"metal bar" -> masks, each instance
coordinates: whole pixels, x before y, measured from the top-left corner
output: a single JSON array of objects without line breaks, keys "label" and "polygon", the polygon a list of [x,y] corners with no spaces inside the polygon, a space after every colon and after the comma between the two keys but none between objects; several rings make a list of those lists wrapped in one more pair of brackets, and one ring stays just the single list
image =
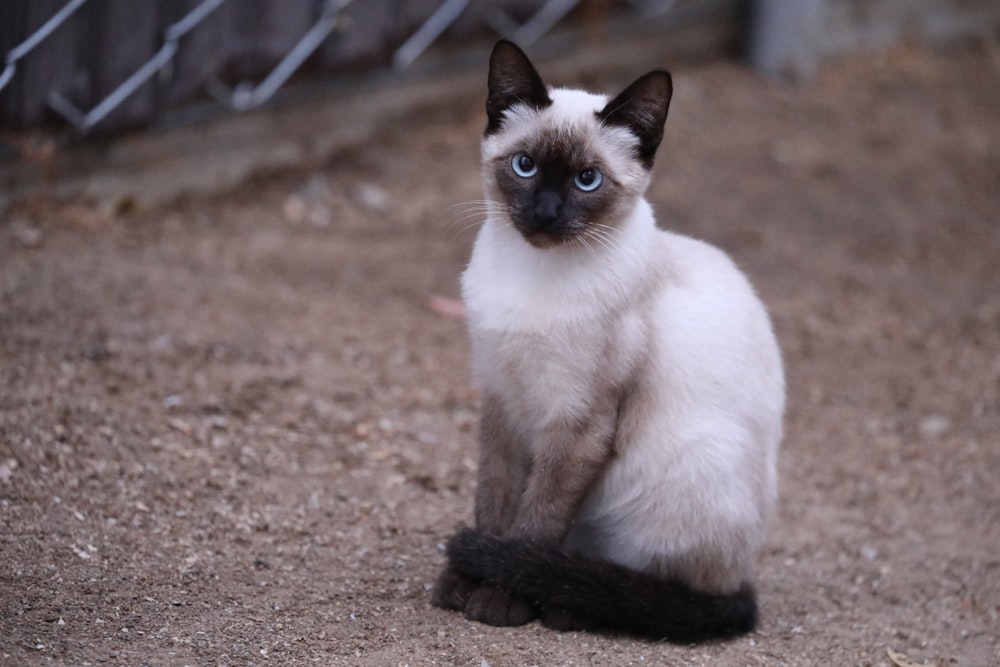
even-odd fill
[{"label": "metal bar", "polygon": [[183,17],[164,31],[165,41],[162,47],[148,60],[89,112],[84,112],[74,105],[57,91],[50,91],[47,101],[50,107],[81,131],[86,132],[96,125],[158,72],[171,62],[179,47],[179,39],[189,32],[226,0],[205,0]]},{"label": "metal bar", "polygon": [[529,20],[518,28],[513,35],[513,39],[523,46],[532,44],[546,33],[571,10],[577,5],[579,0],[551,0],[543,5]]},{"label": "metal bar", "polygon": [[9,82],[12,79],[16,69],[16,64],[12,62],[7,64],[2,73],[0,73],[0,90],[2,90]]},{"label": "metal bar", "polygon": [[46,38],[81,6],[85,4],[86,0],[71,0],[56,13],[26,40],[9,52],[5,62],[10,63],[19,59],[35,48],[38,44]]},{"label": "metal bar", "polygon": [[227,0],[205,0],[186,15],[166,29],[164,35],[166,41],[178,41],[199,24],[211,13]]},{"label": "metal bar", "polygon": [[501,9],[496,7],[491,3],[485,3],[477,7],[477,13],[481,21],[498,34],[504,36],[513,35],[517,30],[519,25]]},{"label": "metal bar", "polygon": [[395,67],[400,68],[408,66],[436,40],[442,32],[455,22],[468,5],[469,0],[446,0],[439,7],[395,53],[393,57],[393,63]]},{"label": "metal bar", "polygon": [[57,91],[51,91],[48,98],[49,105],[63,115],[82,131],[88,131],[116,108],[173,58],[177,50],[177,42],[166,42],[157,53],[124,81],[88,113],[77,109],[75,113],[64,113],[76,107]]},{"label": "metal bar", "polygon": [[246,82],[241,83],[231,90],[216,78],[208,80],[205,87],[208,92],[220,102],[238,111],[250,110],[267,102],[308,57],[315,51],[336,27],[340,18],[340,13],[354,0],[328,0],[320,17],[312,27],[267,76],[262,82],[255,86]]},{"label": "metal bar", "polygon": [[9,51],[5,59],[6,68],[0,75],[0,91],[4,88],[14,76],[17,62],[36,47],[83,5],[88,0],[71,0],[65,5],[23,42]]}]

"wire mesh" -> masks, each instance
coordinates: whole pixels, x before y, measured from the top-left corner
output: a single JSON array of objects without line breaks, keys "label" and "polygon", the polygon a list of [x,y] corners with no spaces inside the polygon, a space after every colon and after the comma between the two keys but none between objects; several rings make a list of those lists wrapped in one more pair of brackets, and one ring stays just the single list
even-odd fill
[{"label": "wire mesh", "polygon": [[[46,106],[79,132],[85,134],[100,126],[110,126],[109,116],[147,84],[162,86],[169,82],[174,70],[173,65],[188,38],[225,4],[234,0],[203,0],[196,4],[181,18],[164,29],[156,49],[145,62],[134,63],[131,73],[86,111],[72,102],[65,93],[46,81],[29,81],[30,86],[50,86],[44,97]],[[495,3],[484,0],[442,0],[394,52],[392,63],[397,68],[408,67],[462,17],[523,44],[531,44],[553,29],[582,0],[541,0],[536,3],[533,14],[523,23],[516,22]],[[316,0],[319,10],[313,23],[258,83],[244,80],[231,87],[226,85],[216,71],[202,72],[201,88],[218,101],[237,112],[265,105],[280,90],[311,55],[315,53],[338,31],[350,29],[353,0]],[[7,52],[0,75],[0,94],[18,74],[20,64],[48,40],[53,40],[60,27],[80,14],[79,10],[88,4],[88,0],[69,0],[37,28]],[[665,13],[675,4],[675,0],[630,0],[625,6],[643,14]],[[155,3],[150,2],[150,11],[156,11]]]}]

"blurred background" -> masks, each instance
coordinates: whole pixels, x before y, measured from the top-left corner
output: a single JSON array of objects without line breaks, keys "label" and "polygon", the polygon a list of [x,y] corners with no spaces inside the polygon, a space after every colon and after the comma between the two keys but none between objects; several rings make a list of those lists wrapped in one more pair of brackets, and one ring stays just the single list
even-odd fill
[{"label": "blurred background", "polygon": [[[901,39],[946,40],[970,36],[995,37],[1000,7],[989,0],[557,0],[290,0],[282,3],[268,0],[7,0],[0,9],[0,54],[5,55],[0,81],[0,123],[14,129],[67,124],[84,133],[149,123],[208,97],[229,108],[241,111],[268,103],[289,84],[317,83],[376,69],[411,67],[440,41],[453,47],[447,62],[453,65],[457,41],[464,38],[466,63],[469,49],[485,48],[490,35],[504,35],[527,47],[549,35],[548,49],[591,49],[608,40],[629,41],[634,30],[655,28],[668,41],[673,31],[706,33],[700,51],[727,47],[764,73],[811,78],[820,60],[845,52],[883,47]],[[569,25],[583,33],[570,37],[559,27]]]},{"label": "blurred background", "polygon": [[0,124],[13,129],[69,126],[81,133],[108,131],[185,117],[182,111],[210,99],[230,110],[247,110],[281,98],[289,88],[321,87],[362,72],[408,68],[423,60],[421,71],[477,62],[494,36],[506,36],[528,48],[541,40],[544,51],[585,51],[611,43],[639,41],[639,33],[655,31],[663,41],[691,41],[690,34],[698,34],[697,46],[687,48],[702,55],[720,51],[745,59],[760,72],[809,80],[822,60],[854,51],[882,48],[901,40],[944,41],[973,36],[993,41],[1000,18],[1000,6],[989,0],[417,0],[238,0],[6,0],[0,8]]},{"label": "blurred background", "polygon": [[[348,90],[394,87],[481,67],[492,41],[499,36],[512,38],[537,56],[573,56],[577,74],[608,60],[640,67],[657,65],[650,55],[674,63],[726,58],[742,61],[762,75],[806,83],[814,80],[822,63],[852,53],[873,53],[901,43],[947,44],[962,40],[979,42],[995,54],[1000,5],[990,0],[391,0],[143,0],[6,0],[0,9],[0,183],[8,199],[54,175],[57,151],[88,136],[106,140],[140,128],[172,128],[257,108]],[[267,167],[272,161],[247,154],[243,159]],[[63,192],[77,192],[72,184],[63,184]]]}]

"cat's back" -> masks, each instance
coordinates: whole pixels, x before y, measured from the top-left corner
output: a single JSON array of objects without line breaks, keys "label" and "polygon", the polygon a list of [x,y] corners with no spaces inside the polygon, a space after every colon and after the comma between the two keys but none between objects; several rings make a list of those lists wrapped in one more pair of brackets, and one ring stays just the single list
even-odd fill
[{"label": "cat's back", "polygon": [[747,292],[753,292],[748,278],[724,250],[708,242],[672,231],[660,229],[656,235],[655,250],[658,265],[669,267],[669,276],[675,288],[681,291],[694,290],[712,293],[730,293],[736,300],[745,297]]},{"label": "cat's back", "polygon": [[707,243],[668,231],[658,231],[651,250],[661,286],[641,307],[650,333],[646,356],[632,394],[623,409],[616,438],[619,455],[589,497],[567,542],[571,547],[661,576],[676,576],[706,590],[730,591],[752,578],[753,561],[777,492],[776,456],[781,438],[785,391],[781,358],[768,314],[745,275],[724,251]]},{"label": "cat's back", "polygon": [[[664,273],[661,289],[649,309],[656,355],[674,379],[680,377],[695,385],[686,389],[709,392],[734,408],[741,406],[767,420],[779,422],[784,404],[784,378],[780,353],[769,315],[746,275],[723,250],[706,242],[668,231],[658,231],[656,242],[657,264]],[[759,412],[766,405],[767,418]]]},{"label": "cat's back", "polygon": [[655,242],[655,264],[663,273],[662,284],[664,288],[659,295],[660,307],[676,312],[680,309],[685,315],[683,320],[693,325],[716,326],[726,321],[764,327],[771,334],[770,321],[765,308],[746,275],[725,251],[705,241],[666,230],[658,230]]}]

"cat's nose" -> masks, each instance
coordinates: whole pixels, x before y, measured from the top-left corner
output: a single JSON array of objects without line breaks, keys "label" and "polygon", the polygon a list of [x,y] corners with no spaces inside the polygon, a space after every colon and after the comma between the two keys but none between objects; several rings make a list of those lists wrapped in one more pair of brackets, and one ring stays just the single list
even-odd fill
[{"label": "cat's nose", "polygon": [[563,203],[562,197],[558,193],[547,190],[543,190],[537,193],[535,200],[535,205],[533,211],[535,222],[541,226],[549,225],[557,220]]}]

